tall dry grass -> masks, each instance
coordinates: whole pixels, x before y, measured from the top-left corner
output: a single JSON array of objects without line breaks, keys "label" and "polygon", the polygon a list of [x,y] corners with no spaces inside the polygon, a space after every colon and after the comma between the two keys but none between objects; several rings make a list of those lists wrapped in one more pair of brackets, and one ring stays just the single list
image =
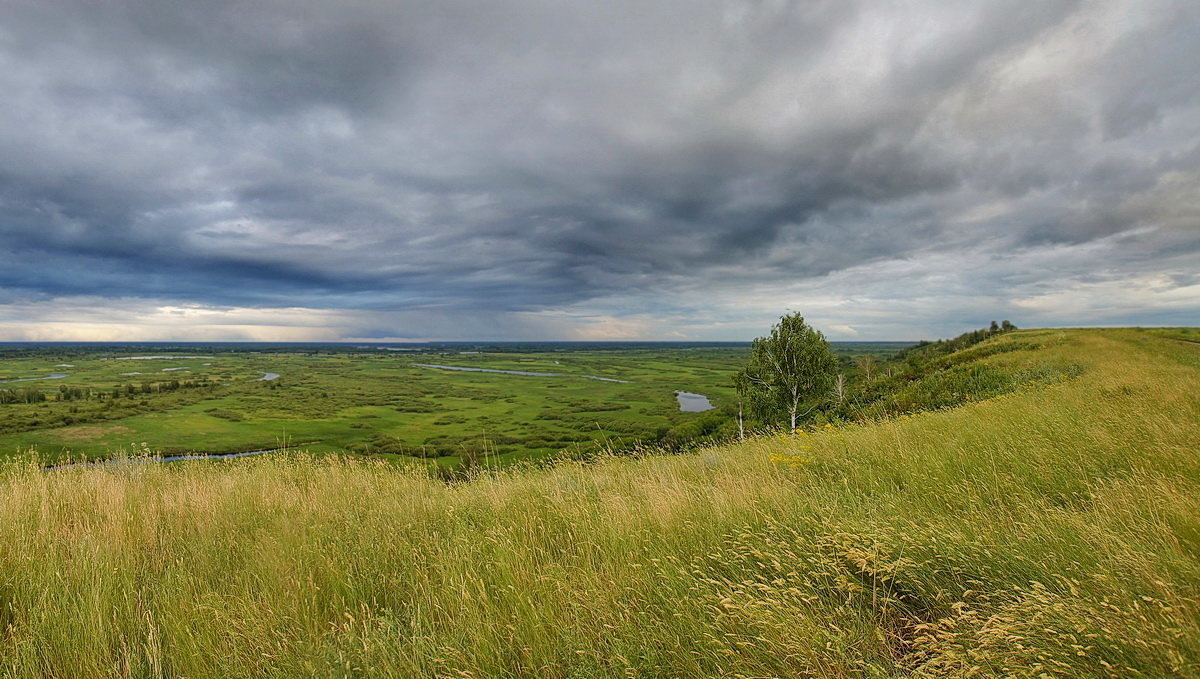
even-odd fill
[{"label": "tall dry grass", "polygon": [[0,672],[12,677],[899,677],[1159,677],[1200,675],[1200,347],[1126,331],[1017,332],[1010,341],[1037,339],[1044,347],[985,359],[1013,371],[1043,362],[1079,362],[1082,377],[951,410],[793,436],[766,437],[686,456],[604,460],[541,471],[501,472],[453,487],[379,463],[298,456],[198,464],[152,464],[46,473],[34,464],[12,463],[0,477]]}]

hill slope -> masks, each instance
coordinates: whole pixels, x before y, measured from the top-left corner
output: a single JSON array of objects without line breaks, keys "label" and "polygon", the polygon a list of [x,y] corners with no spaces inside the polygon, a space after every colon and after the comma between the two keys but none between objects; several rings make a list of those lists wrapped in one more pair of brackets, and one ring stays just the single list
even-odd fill
[{"label": "hill slope", "polygon": [[222,676],[577,677],[1196,676],[1200,667],[1200,345],[1131,331],[1017,331],[971,349],[990,374],[1060,375],[1057,379],[1012,380],[1015,392],[956,408],[793,436],[764,437],[687,456],[622,459],[491,477],[453,487],[371,463],[297,458],[49,473],[13,465],[0,478],[0,611],[7,636],[0,657],[5,676]]}]

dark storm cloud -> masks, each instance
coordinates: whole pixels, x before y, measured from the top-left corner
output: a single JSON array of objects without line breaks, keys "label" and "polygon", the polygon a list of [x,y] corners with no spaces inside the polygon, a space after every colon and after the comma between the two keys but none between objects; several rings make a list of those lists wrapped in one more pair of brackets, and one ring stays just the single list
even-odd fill
[{"label": "dark storm cloud", "polygon": [[[738,300],[711,301],[716,287],[755,299],[763,287],[797,288],[835,280],[859,306],[840,310],[839,324],[869,324],[879,307],[895,304],[857,272],[875,263],[918,297],[1007,303],[1126,276],[1159,276],[1170,291],[1195,284],[1182,273],[1197,262],[1200,77],[1184,65],[1200,62],[1200,22],[1194,2],[1165,0],[1131,3],[1094,1],[868,3],[776,0],[582,3],[196,1],[183,3],[42,0],[4,3],[0,15],[0,285],[8,301],[93,296],[229,306],[363,310],[363,335],[385,335],[388,313],[639,314],[737,316]],[[1125,253],[1088,261],[1126,232],[1141,234]],[[1048,274],[1042,253],[1070,251],[1057,262],[1069,269]],[[961,323],[930,303],[931,322]],[[977,272],[948,288],[964,266]],[[994,271],[977,263],[1000,260],[1008,267]]]}]

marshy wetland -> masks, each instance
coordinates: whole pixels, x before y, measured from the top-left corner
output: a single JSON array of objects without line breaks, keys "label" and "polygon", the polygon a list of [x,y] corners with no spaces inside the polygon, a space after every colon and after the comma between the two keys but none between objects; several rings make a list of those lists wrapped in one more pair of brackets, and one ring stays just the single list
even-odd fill
[{"label": "marshy wetland", "polygon": [[[657,350],[622,352],[521,353],[425,353],[378,351],[234,351],[197,355],[156,354],[112,355],[109,351],[0,357],[0,377],[31,403],[6,403],[0,426],[0,450],[10,454],[31,449],[50,459],[107,457],[145,445],[167,454],[231,452],[298,444],[314,452],[353,451],[400,457],[421,457],[452,464],[465,449],[476,449],[499,463],[512,458],[535,458],[564,450],[627,444],[660,436],[689,417],[675,404],[675,390],[686,388],[728,403],[733,393],[728,377],[745,355],[737,348],[702,351]],[[70,374],[53,374],[53,385],[46,381],[51,365],[73,363]]]},{"label": "marshy wetland", "polygon": [[[455,466],[464,455],[498,464],[646,445],[689,445],[733,434],[735,394],[730,377],[747,358],[744,346],[669,346],[620,349],[578,349],[564,344],[494,351],[449,348],[397,351],[397,347],[240,347],[236,349],[153,353],[116,347],[0,351],[0,380],[30,380],[7,385],[16,402],[0,404],[0,453],[11,455],[33,450],[48,463],[113,457],[147,447],[163,455],[221,454],[296,446],[315,453],[345,452],[380,456],[388,460]],[[905,344],[847,343],[836,348],[847,357],[868,353],[889,356]],[[68,363],[72,372],[45,383],[46,375]]]},{"label": "marshy wetland", "polygon": [[[0,404],[0,453],[11,455],[34,450],[47,463],[113,457],[147,447],[163,455],[214,454],[297,446],[314,453],[349,452],[394,460],[455,466],[463,455],[473,455],[497,464],[648,444],[680,445],[731,433],[735,395],[730,376],[746,359],[745,347],[667,346],[601,350],[554,345],[492,351],[440,348],[267,346],[146,352],[144,348],[97,347],[30,348],[12,344],[0,351],[0,377],[12,402]],[[846,356],[870,352],[885,356],[905,345],[858,343],[839,347]],[[704,395],[713,409],[694,413],[699,400],[679,401],[676,393]]]}]

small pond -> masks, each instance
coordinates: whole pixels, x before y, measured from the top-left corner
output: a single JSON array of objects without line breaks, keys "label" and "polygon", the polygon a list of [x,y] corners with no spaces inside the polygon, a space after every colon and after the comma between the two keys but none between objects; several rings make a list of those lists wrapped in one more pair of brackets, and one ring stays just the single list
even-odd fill
[{"label": "small pond", "polygon": [[702,412],[715,408],[706,396],[689,392],[677,391],[676,396],[681,411],[686,412]]}]

